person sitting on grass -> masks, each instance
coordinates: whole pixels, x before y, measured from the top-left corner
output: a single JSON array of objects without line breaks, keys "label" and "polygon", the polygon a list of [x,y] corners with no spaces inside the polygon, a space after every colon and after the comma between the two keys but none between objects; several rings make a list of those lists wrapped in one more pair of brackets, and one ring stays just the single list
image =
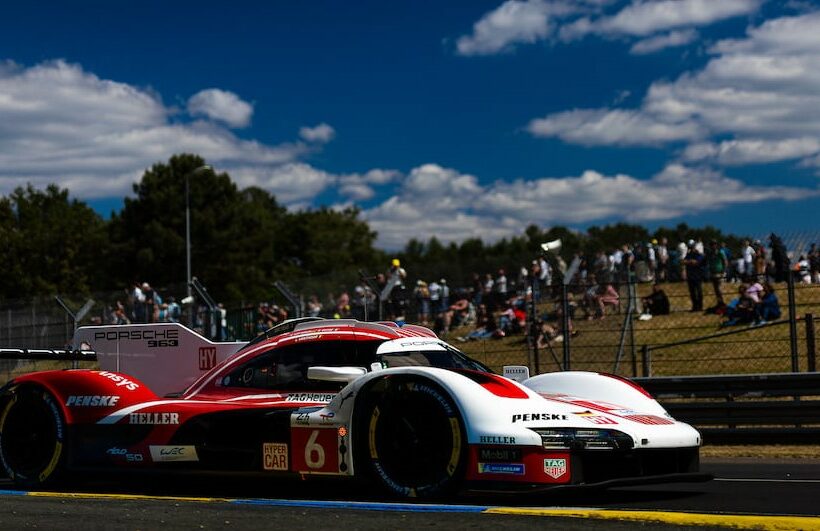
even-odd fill
[{"label": "person sitting on grass", "polygon": [[599,314],[599,319],[604,319],[605,315],[605,307],[608,305],[615,307],[619,306],[619,294],[612,284],[608,283],[600,286],[599,293],[596,299],[598,304]]},{"label": "person sitting on grass", "polygon": [[642,298],[642,313],[639,317],[640,320],[648,320],[657,315],[668,315],[670,312],[670,303],[668,297],[664,291],[657,283],[652,286],[652,293]]},{"label": "person sitting on grass", "polygon": [[765,324],[769,321],[781,318],[781,312],[778,299],[776,295],[774,287],[770,283],[766,282],[763,286],[760,303],[755,306],[756,317],[755,322],[758,324]]},{"label": "person sitting on grass", "polygon": [[755,310],[756,304],[755,300],[748,294],[748,284],[741,284],[738,289],[739,293],[737,298],[733,299],[727,306],[726,313],[727,320],[720,324],[721,327],[733,326],[739,324],[749,324],[754,322],[756,314]]}]

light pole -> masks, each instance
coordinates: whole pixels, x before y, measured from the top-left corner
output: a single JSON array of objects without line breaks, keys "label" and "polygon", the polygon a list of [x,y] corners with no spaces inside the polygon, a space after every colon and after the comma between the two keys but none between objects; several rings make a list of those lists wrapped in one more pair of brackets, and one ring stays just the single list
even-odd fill
[{"label": "light pole", "polygon": [[[192,277],[191,264],[191,247],[190,224],[190,205],[189,182],[190,177],[200,174],[206,171],[213,171],[212,167],[208,165],[204,165],[194,169],[185,175],[185,192],[186,214],[186,257],[187,273],[186,277],[187,295],[187,300],[192,301],[192,293],[191,282]],[[194,323],[194,316],[193,305],[192,302],[189,312],[189,324],[193,329]]]}]

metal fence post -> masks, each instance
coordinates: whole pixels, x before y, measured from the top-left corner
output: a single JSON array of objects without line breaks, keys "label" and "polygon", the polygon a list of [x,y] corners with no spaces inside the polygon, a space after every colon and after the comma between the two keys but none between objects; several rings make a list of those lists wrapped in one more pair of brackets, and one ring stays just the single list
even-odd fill
[{"label": "metal fence post", "polygon": [[530,322],[528,329],[528,343],[531,349],[531,366],[534,374],[538,374],[540,367],[540,355],[537,342],[539,332],[537,318],[537,309],[535,297],[536,289],[535,283],[538,282],[534,275],[530,275],[530,291],[531,295],[528,310]]},{"label": "metal fence post", "polygon": [[562,302],[563,336],[563,370],[569,371],[571,367],[570,352],[570,338],[571,334],[570,330],[569,299],[568,285],[565,281],[562,285]]},{"label": "metal fence post", "polygon": [[806,337],[807,355],[807,368],[808,372],[815,372],[816,370],[815,334],[814,319],[813,314],[805,314]]},{"label": "metal fence post", "polygon": [[642,367],[643,377],[651,377],[651,358],[650,349],[648,344],[643,344],[641,351]]},{"label": "metal fence post", "polygon": [[637,298],[635,282],[636,278],[634,274],[630,273],[629,275],[628,294],[629,298],[628,307],[628,311],[630,343],[630,349],[632,361],[632,369],[633,377],[637,377],[637,357],[634,330],[634,310],[637,306]]},{"label": "metal fence post", "polygon": [[792,365],[792,372],[799,372],[798,348],[797,335],[797,322],[795,297],[794,274],[789,270],[788,275],[787,289],[788,293],[789,316],[790,349]]}]

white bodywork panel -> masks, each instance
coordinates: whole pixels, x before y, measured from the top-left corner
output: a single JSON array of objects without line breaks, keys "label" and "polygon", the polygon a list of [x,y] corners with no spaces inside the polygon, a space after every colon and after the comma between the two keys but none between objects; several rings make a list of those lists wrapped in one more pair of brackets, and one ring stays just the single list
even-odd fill
[{"label": "white bodywork panel", "polygon": [[76,330],[72,346],[76,349],[84,344],[96,352],[100,368],[107,371],[121,372],[137,377],[159,396],[183,390],[203,374],[238,351],[247,342],[213,342],[178,323],[155,323],[112,326],[83,326]]}]

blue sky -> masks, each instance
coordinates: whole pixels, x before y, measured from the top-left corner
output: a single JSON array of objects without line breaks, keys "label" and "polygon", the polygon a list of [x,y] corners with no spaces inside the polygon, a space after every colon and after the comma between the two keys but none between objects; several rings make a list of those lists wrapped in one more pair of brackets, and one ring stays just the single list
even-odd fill
[{"label": "blue sky", "polygon": [[411,237],[459,241],[476,235],[489,241],[520,233],[529,224],[584,227],[623,220],[650,226],[711,223],[731,232],[754,234],[813,229],[820,200],[820,7],[815,2],[747,0],[506,0],[371,2],[22,2],[5,6],[0,23],[0,194],[29,182],[39,187],[56,182],[104,213],[118,207],[146,167],[179,152],[197,152],[219,170],[228,171],[240,186],[259,185],[291,208],[358,205],[386,248],[398,248]]}]

